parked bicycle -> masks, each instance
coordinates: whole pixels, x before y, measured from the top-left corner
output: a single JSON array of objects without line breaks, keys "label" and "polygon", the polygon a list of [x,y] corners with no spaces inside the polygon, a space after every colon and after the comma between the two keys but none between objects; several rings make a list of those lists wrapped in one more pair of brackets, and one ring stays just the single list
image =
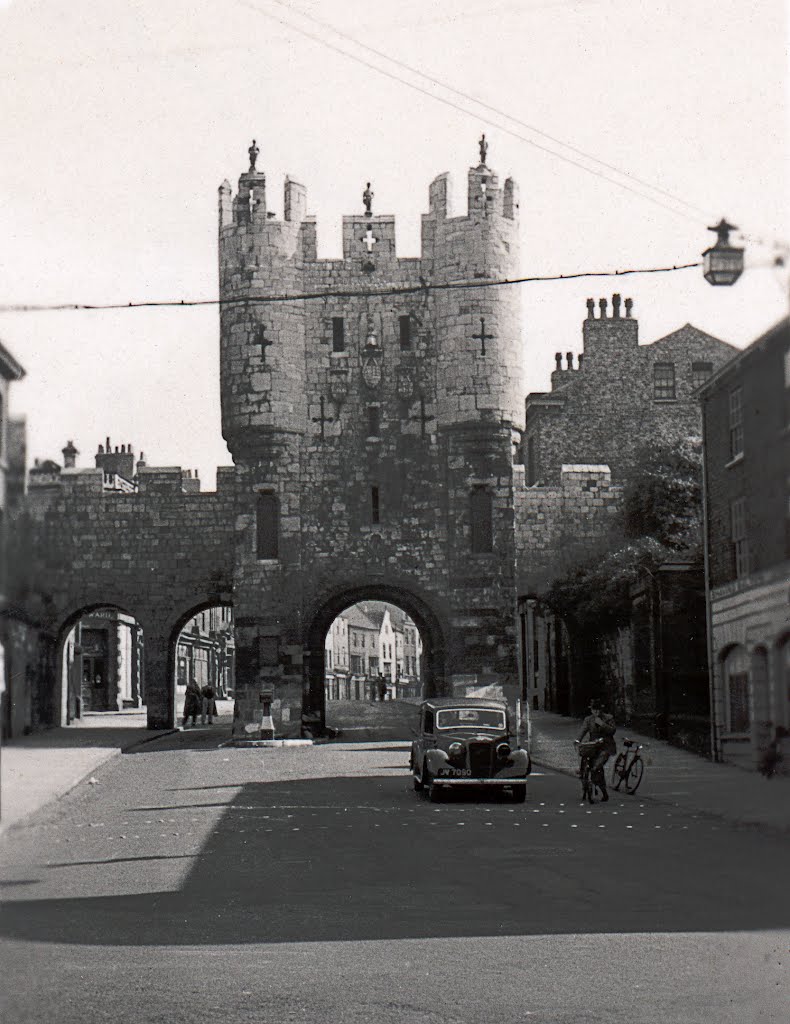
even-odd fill
[{"label": "parked bicycle", "polygon": [[618,754],[612,769],[612,784],[615,790],[619,790],[620,785],[624,783],[626,792],[630,794],[635,793],[641,782],[644,771],[644,761],[640,755],[643,745],[626,738],[623,742],[624,750]]},{"label": "parked bicycle", "polygon": [[580,767],[579,772],[582,788],[582,800],[593,804],[597,796],[602,795],[594,779],[592,768],[593,762],[605,740],[603,737],[595,740],[586,742],[573,740],[580,757]]}]

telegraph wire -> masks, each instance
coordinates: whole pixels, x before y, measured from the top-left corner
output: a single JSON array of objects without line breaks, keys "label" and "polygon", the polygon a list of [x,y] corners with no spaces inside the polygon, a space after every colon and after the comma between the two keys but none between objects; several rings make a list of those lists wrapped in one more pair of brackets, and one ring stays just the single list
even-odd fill
[{"label": "telegraph wire", "polygon": [[263,305],[334,298],[380,297],[419,294],[427,297],[432,291],[469,290],[534,283],[564,281],[586,278],[601,278],[622,277],[640,274],[653,274],[670,273],[702,266],[701,260],[689,263],[660,267],[637,268],[609,271],[583,271],[564,274],[495,279],[466,280],[430,283],[422,279],[419,284],[384,288],[328,290],[278,294],[270,296],[189,300],[170,300],[99,304],[78,303],[42,304],[0,304],[0,313],[121,310],[145,308],[173,308],[252,305]]},{"label": "telegraph wire", "polygon": [[[272,0],[279,6],[295,12],[305,19],[323,28],[328,29],[341,38],[407,71],[508,120],[534,133],[543,138],[632,181],[684,206],[707,220],[713,218],[713,214],[662,188],[602,160],[569,143],[563,141],[524,121],[513,115],[420,70],[344,32],[329,22],[324,21],[301,9],[279,0]],[[254,4],[239,0],[244,6],[259,10]],[[560,159],[566,159],[560,154],[554,153]],[[523,140],[532,145],[531,140]],[[346,54],[354,59],[352,54]]]},{"label": "telegraph wire", "polygon": [[[282,25],[329,49],[357,62],[375,72],[412,89],[466,115],[478,117],[465,107],[403,78],[334,44],[328,40],[284,19],[273,12],[265,10],[246,0],[236,0],[237,3]],[[545,153],[629,192],[665,210],[686,221],[692,220],[688,214],[668,205],[657,198],[646,194],[627,184],[537,142],[502,124],[492,121],[493,125],[501,131]],[[695,219],[694,223],[703,223]]]}]

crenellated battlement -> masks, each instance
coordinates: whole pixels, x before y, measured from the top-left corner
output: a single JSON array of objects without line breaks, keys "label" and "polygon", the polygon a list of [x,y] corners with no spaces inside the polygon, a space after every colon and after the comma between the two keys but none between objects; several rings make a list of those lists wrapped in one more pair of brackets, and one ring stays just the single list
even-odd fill
[{"label": "crenellated battlement", "polygon": [[[419,260],[436,262],[446,241],[469,231],[488,239],[495,249],[501,245],[500,235],[510,244],[515,242],[519,205],[517,183],[510,177],[500,186],[498,175],[483,163],[469,169],[467,177],[467,213],[457,216],[451,214],[450,174],[446,171],[436,177],[428,188],[428,212],[422,215],[422,244],[420,257],[398,257],[395,240],[396,224],[394,215],[373,213],[373,194],[368,183],[362,195],[364,211],[342,216],[343,261],[349,273],[375,274],[377,270],[402,262],[413,267]],[[271,259],[288,258],[301,265],[313,263],[337,269],[338,260],[318,260],[316,218],[307,215],[307,190],[302,184],[286,175],[283,191],[283,218],[279,219],[267,203],[267,180],[264,171],[251,169],[240,175],[236,195],[226,179],[219,188],[219,227],[222,268],[227,269],[241,260],[247,269],[266,265]],[[476,276],[482,276],[479,267],[475,267]]]}]

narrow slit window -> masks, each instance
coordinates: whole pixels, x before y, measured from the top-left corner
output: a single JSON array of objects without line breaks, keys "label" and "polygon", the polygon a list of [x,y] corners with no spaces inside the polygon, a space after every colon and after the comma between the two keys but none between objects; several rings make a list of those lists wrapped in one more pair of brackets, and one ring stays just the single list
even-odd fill
[{"label": "narrow slit window", "polygon": [[492,495],[487,488],[480,486],[472,489],[470,505],[471,513],[471,549],[473,553],[487,553],[493,551],[493,506]]},{"label": "narrow slit window", "polygon": [[368,418],[367,431],[368,437],[378,437],[380,428],[380,410],[379,406],[369,406],[367,411],[368,413]]},{"label": "narrow slit window", "polygon": [[400,346],[401,350],[410,350],[412,345],[411,336],[411,315],[399,316],[399,332]]},{"label": "narrow slit window", "polygon": [[332,342],[333,352],[341,352],[345,351],[345,340],[344,319],[341,317],[332,317]]},{"label": "narrow slit window", "polygon": [[378,485],[373,485],[371,488],[371,522],[374,524],[380,524],[380,491]]},{"label": "narrow slit window", "polygon": [[278,497],[272,493],[266,492],[258,494],[256,509],[256,553],[259,560],[278,558],[279,509]]}]

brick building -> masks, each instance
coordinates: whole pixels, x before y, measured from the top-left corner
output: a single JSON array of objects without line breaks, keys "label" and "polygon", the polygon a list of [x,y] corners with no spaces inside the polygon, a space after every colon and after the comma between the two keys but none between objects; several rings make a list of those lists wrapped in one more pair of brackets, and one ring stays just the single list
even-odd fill
[{"label": "brick building", "polygon": [[[34,551],[30,583],[58,646],[77,617],[96,607],[117,606],[143,626],[147,708],[151,726],[170,726],[175,718],[175,658],[181,627],[203,607],[232,604],[236,636],[236,737],[255,737],[262,718],[261,692],[271,692],[275,727],[280,735],[321,732],[324,719],[325,635],[338,613],[358,601],[387,601],[400,607],[421,631],[424,681],[428,693],[490,690],[513,699],[518,692],[514,508],[525,391],[519,289],[479,288],[486,280],[514,276],[518,267],[518,199],[512,179],[502,183],[482,158],[467,174],[467,213],[451,217],[446,173],[431,183],[419,258],[397,257],[394,217],[373,214],[371,194],[364,195],[363,211],[343,219],[343,259],[318,260],[315,219],[306,215],[305,189],[286,178],[282,219],[269,208],[265,175],[252,166],[240,177],[236,196],[226,181],[219,192],[221,426],[235,465],[218,471],[216,494],[203,494],[181,468],[137,468],[135,491],[106,489],[107,466],[88,471],[65,467],[19,522],[19,552]],[[319,292],[320,299],[267,303],[268,297]]]},{"label": "brick building", "polygon": [[733,358],[705,385],[701,393],[704,422],[706,533],[713,675],[713,739],[715,753],[725,760],[757,767],[779,732],[779,744],[790,755],[787,733],[790,728],[790,320],[784,319]]}]

